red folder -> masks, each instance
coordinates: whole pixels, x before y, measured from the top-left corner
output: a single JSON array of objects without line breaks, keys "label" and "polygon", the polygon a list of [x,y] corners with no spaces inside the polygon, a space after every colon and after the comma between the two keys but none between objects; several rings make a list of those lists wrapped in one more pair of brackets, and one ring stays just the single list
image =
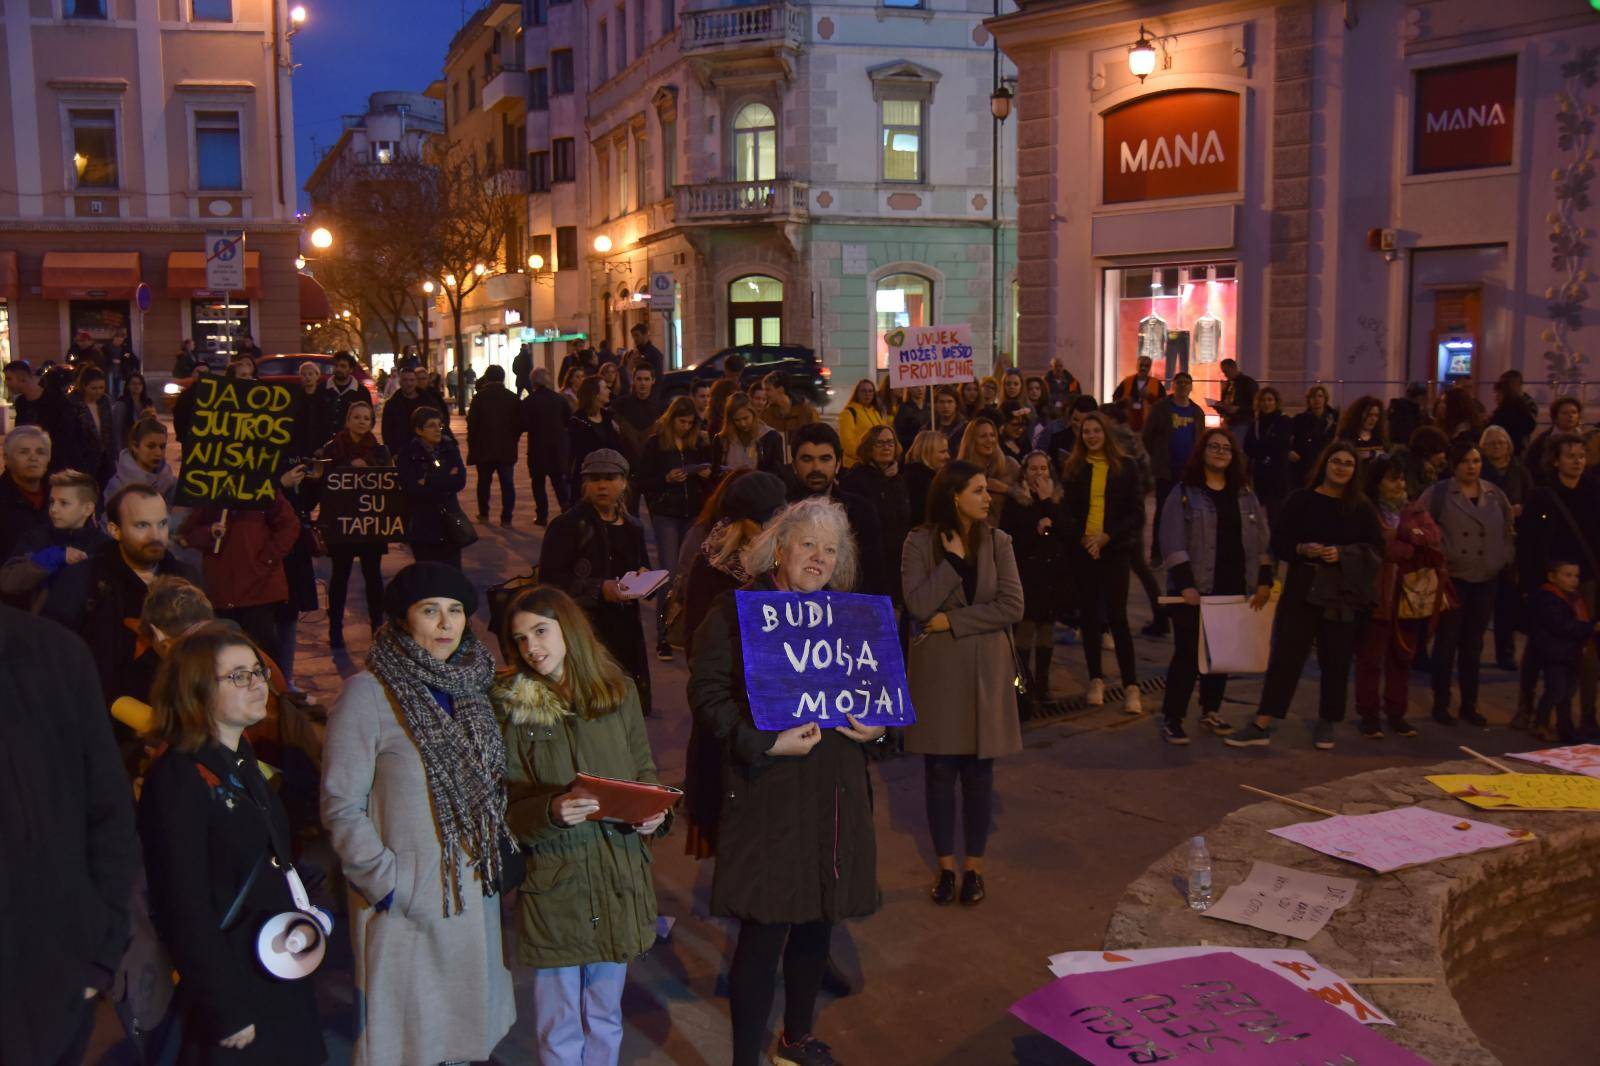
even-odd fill
[{"label": "red folder", "polygon": [[608,778],[580,772],[568,790],[575,794],[592,796],[600,801],[600,809],[587,820],[609,821],[637,825],[673,807],[683,795],[681,790],[668,786],[644,782]]}]

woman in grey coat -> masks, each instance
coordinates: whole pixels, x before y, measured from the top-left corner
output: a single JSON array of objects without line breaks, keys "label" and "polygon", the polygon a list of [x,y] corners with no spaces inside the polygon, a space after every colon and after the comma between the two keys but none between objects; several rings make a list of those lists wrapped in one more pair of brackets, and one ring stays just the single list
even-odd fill
[{"label": "woman in grey coat", "polygon": [[1488,722],[1477,710],[1479,664],[1486,631],[1493,614],[1500,575],[1513,562],[1514,518],[1511,503],[1502,490],[1482,477],[1483,458],[1476,442],[1456,441],[1448,451],[1448,466],[1453,476],[1430,487],[1420,501],[1440,527],[1449,576],[1460,606],[1440,616],[1432,658],[1433,720],[1445,726],[1456,724],[1450,713],[1450,685],[1453,661],[1460,659],[1456,670],[1460,692],[1459,721],[1482,728]]},{"label": "woman in grey coat", "polygon": [[901,567],[906,610],[922,627],[909,649],[908,679],[918,722],[905,730],[905,750],[925,755],[925,802],[940,873],[930,894],[935,903],[946,906],[956,898],[954,831],[956,782],[961,782],[966,865],[960,890],[961,903],[974,906],[985,897],[982,869],[991,817],[994,759],[1022,749],[1016,699],[1016,658],[1009,629],[1023,618],[1024,600],[1009,534],[989,527],[990,483],[985,471],[968,462],[951,461],[935,477],[929,490],[927,522],[907,536]]},{"label": "woman in grey coat", "polygon": [[476,592],[459,570],[444,563],[422,561],[403,569],[385,589],[386,622],[375,639],[367,670],[349,680],[329,721],[324,756],[322,818],[352,890],[349,903],[357,990],[355,1066],[415,1066],[488,1059],[515,1019],[512,989],[501,940],[500,903],[501,857],[513,843],[506,825],[506,751],[487,693],[494,675],[493,657],[466,624],[476,605]]}]

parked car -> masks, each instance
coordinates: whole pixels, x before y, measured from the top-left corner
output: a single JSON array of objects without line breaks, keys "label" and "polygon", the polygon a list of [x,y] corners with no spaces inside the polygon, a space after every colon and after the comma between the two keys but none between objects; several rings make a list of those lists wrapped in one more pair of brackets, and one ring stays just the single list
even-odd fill
[{"label": "parked car", "polygon": [[[264,355],[256,363],[256,379],[297,388],[300,383],[298,371],[302,364],[309,362],[319,365],[324,379],[331,378],[333,355],[324,353],[292,353],[288,354]],[[177,397],[193,383],[194,376],[168,381],[162,390],[169,411]],[[369,368],[358,360],[356,376],[375,398],[379,396],[379,391]]]},{"label": "parked car", "polygon": [[773,346],[743,345],[723,349],[697,364],[663,374],[662,393],[667,398],[688,394],[696,380],[717,380],[722,377],[724,359],[736,353],[746,358],[747,364],[741,375],[741,385],[747,386],[773,372],[781,372],[791,392],[804,397],[820,408],[826,406],[833,391],[831,384],[831,370],[820,362],[812,349],[798,345],[781,345]]}]

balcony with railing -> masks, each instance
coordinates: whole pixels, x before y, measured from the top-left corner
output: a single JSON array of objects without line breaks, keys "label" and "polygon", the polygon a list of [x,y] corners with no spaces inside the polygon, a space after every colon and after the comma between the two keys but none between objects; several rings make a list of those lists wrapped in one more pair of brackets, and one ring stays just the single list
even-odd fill
[{"label": "balcony with railing", "polygon": [[680,48],[684,53],[736,48],[752,45],[770,45],[796,48],[805,41],[809,23],[806,10],[802,7],[780,2],[744,6],[711,8],[684,12],[680,21]]},{"label": "balcony with railing", "polygon": [[808,187],[806,183],[789,179],[779,179],[770,181],[714,182],[675,187],[675,220],[679,224],[798,220],[806,216]]},{"label": "balcony with railing", "polygon": [[521,64],[502,64],[484,85],[482,92],[482,106],[486,112],[502,111],[519,113],[524,109],[527,90],[527,76]]}]

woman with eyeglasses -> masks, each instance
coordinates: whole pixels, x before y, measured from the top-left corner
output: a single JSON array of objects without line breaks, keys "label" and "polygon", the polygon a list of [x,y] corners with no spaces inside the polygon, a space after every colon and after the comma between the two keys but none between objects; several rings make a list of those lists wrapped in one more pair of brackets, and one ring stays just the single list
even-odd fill
[{"label": "woman with eyeglasses", "polygon": [[1258,711],[1250,725],[1224,738],[1224,744],[1237,747],[1270,746],[1273,721],[1286,718],[1312,645],[1316,645],[1320,675],[1319,719],[1314,732],[1314,747],[1329,751],[1334,745],[1334,726],[1344,718],[1351,670],[1358,639],[1376,600],[1384,546],[1383,527],[1358,478],[1358,444],[1341,439],[1326,447],[1314,470],[1311,487],[1296,490],[1284,502],[1281,521],[1271,534],[1274,554],[1289,564],[1274,623],[1271,650]]},{"label": "woman with eyeglasses", "polygon": [[268,677],[259,650],[238,626],[209,621],[174,641],[157,675],[152,694],[155,738],[163,749],[145,774],[138,814],[152,918],[179,975],[176,1002],[183,1045],[179,1060],[182,1064],[301,1066],[326,1060],[311,980],[278,980],[263,969],[256,952],[257,936],[267,919],[297,908],[285,867],[291,848],[289,823],[281,802],[264,778],[245,731],[267,718]]},{"label": "woman with eyeglasses", "polygon": [[1223,737],[1233,730],[1219,715],[1228,679],[1227,674],[1197,674],[1202,596],[1250,596],[1251,609],[1262,610],[1269,601],[1275,572],[1266,508],[1247,484],[1242,450],[1231,432],[1222,426],[1203,429],[1178,483],[1161,504],[1157,533],[1170,590],[1184,601],[1168,610],[1174,637],[1163,700],[1162,738],[1171,745],[1185,745],[1189,742],[1183,724],[1197,679],[1200,687],[1200,726]]}]

